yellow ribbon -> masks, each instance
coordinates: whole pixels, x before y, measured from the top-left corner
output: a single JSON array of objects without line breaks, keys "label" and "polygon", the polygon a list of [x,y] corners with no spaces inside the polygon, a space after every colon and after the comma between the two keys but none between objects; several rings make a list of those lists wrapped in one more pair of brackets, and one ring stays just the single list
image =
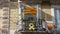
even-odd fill
[{"label": "yellow ribbon", "polygon": [[34,29],[34,25],[35,24],[31,23],[29,25],[29,30],[34,30],[35,28]]}]

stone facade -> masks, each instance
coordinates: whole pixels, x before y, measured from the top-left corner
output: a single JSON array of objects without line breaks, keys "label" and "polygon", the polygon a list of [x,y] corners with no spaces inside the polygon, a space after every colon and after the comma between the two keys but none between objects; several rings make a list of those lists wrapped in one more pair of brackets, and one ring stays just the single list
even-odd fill
[{"label": "stone facade", "polygon": [[[10,13],[9,11],[10,15],[10,30],[11,32],[9,33],[14,32],[16,27],[16,26],[19,21],[19,16],[18,18],[19,14],[18,3],[16,2],[10,2]],[[51,16],[51,5],[41,5],[41,10],[42,14],[40,14],[44,16],[40,16],[43,18],[41,19],[45,19],[47,23],[53,23],[52,18],[54,16]],[[0,30],[1,28],[0,32],[2,29],[3,23],[2,25],[3,19],[2,20],[3,13],[3,9],[1,8],[1,4],[0,7]],[[13,34],[14,33],[12,33],[12,34]]]},{"label": "stone facade", "polygon": [[[19,19],[18,16],[19,16],[19,13],[18,13],[19,11],[18,11],[18,5],[17,2],[11,2],[9,3],[10,6],[9,6],[9,14],[8,15],[9,15],[9,23],[8,24],[10,23],[10,25],[7,25],[10,29],[9,29],[11,31],[10,33],[12,33],[13,34],[15,30],[17,22],[18,23],[18,20]],[[2,2],[0,3],[0,34],[1,34],[3,29],[5,29],[3,27],[6,27],[6,26],[3,26],[3,24],[6,25],[7,24],[6,21],[4,21],[5,20],[5,18],[3,19],[3,17],[5,14],[3,9],[4,8],[3,4],[2,4],[3,2],[0,0]],[[6,7],[5,7],[6,8]],[[3,15],[4,14],[4,15]],[[4,23],[3,23],[4,22]],[[10,26],[10,27],[9,26]],[[13,32],[13,33],[12,32]]]}]

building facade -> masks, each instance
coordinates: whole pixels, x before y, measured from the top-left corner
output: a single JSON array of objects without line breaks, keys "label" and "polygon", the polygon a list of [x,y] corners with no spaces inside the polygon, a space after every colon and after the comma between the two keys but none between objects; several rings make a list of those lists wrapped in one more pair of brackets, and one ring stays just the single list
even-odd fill
[{"label": "building facade", "polygon": [[16,23],[17,24],[19,20],[18,15],[19,17],[18,8],[18,3],[16,2],[14,2],[10,0],[0,0],[0,34],[10,34],[8,33],[13,34],[14,34],[14,33],[16,27]]},{"label": "building facade", "polygon": [[[57,26],[57,30],[59,30],[60,28],[59,26],[60,26],[60,21],[59,21],[60,20],[60,5],[59,5],[60,4],[60,0],[50,0],[48,1],[48,0],[44,0],[42,1],[42,0],[39,0],[36,2],[36,0],[35,0],[31,4],[33,3],[33,4],[36,4],[37,2],[41,2],[39,3],[40,9],[41,11],[40,11],[41,12],[40,15],[41,15],[41,19],[45,19],[45,21],[47,22],[47,25],[50,24],[51,27],[51,23],[52,25],[56,25]],[[17,0],[15,1],[15,0],[9,0],[9,1],[7,0],[9,3],[7,5],[9,5],[8,10],[7,11],[10,11],[8,12],[9,14],[8,14],[8,19],[7,18],[5,19],[5,16],[3,20],[3,17],[4,15],[3,14],[4,14],[4,8],[7,8],[7,7],[3,6],[3,4],[2,4],[4,0],[2,1],[2,0],[0,0],[0,31],[1,31],[1,34],[2,34],[2,33],[5,29],[9,29],[11,34],[13,34],[15,30],[16,27],[16,25],[19,22],[19,17],[18,16],[19,16],[19,8],[18,8],[18,1]],[[29,4],[31,1],[28,1],[28,0],[25,1],[25,0],[21,0],[22,2],[26,4],[29,5]],[[8,21],[8,23],[5,21],[4,20],[7,20]],[[32,6],[35,7],[35,5]],[[26,1],[28,1],[27,3]],[[8,13],[6,12],[6,13]],[[7,25],[5,26],[5,25]],[[6,26],[8,26],[6,27]],[[2,31],[2,30],[4,30]],[[35,2],[36,2],[36,3]],[[6,23],[5,22],[6,22]],[[5,24],[4,23],[5,23]]]}]

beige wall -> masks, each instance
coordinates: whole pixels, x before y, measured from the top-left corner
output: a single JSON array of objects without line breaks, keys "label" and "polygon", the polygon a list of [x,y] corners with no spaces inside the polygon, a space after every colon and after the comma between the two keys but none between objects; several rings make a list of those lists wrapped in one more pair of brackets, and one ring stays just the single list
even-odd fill
[{"label": "beige wall", "polygon": [[18,22],[19,16],[18,18],[19,14],[18,11],[19,13],[18,9],[10,9],[10,29],[15,29],[16,25]]},{"label": "beige wall", "polygon": [[1,8],[0,11],[0,34],[2,34],[2,19],[3,21],[2,16],[3,13]]},{"label": "beige wall", "polygon": [[16,28],[16,24],[18,23],[19,18],[19,14],[18,11],[19,13],[18,4],[17,2],[10,2],[10,29],[13,30]]},{"label": "beige wall", "polygon": [[15,30],[16,30],[16,26],[19,20],[19,13],[18,4],[15,2],[11,2],[10,5],[10,34],[14,34]]},{"label": "beige wall", "polygon": [[[15,30],[16,26],[16,25],[18,22],[18,21],[19,17],[18,19],[19,14],[18,11],[19,13],[18,9],[18,5],[15,3],[12,4],[11,2],[10,11],[10,28],[11,32]],[[1,29],[2,31],[3,22],[2,24],[3,21],[3,17],[2,19],[3,15],[3,8],[2,10],[3,6],[2,8],[0,6],[0,34],[2,33]]]},{"label": "beige wall", "polygon": [[2,9],[0,9],[0,30],[2,27],[2,13],[3,15]]},{"label": "beige wall", "polygon": [[42,16],[43,14],[42,19],[45,19],[47,23],[52,23],[52,19],[51,12],[51,5],[43,5],[41,6]]}]

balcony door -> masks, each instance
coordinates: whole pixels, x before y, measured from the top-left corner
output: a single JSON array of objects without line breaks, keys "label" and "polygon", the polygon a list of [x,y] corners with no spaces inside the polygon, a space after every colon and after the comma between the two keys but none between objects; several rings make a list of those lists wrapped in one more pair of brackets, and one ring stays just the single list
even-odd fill
[{"label": "balcony door", "polygon": [[54,9],[55,13],[55,20],[56,22],[55,21],[56,26],[56,30],[59,30],[60,32],[60,8],[56,8]]}]

